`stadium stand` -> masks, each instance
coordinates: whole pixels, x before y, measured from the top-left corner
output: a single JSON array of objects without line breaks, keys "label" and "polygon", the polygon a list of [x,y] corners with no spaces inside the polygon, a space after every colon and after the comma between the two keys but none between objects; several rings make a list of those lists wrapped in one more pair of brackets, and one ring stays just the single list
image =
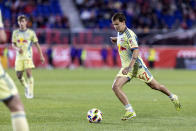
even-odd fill
[{"label": "stadium stand", "polygon": [[[99,44],[111,44],[108,37],[115,34],[111,21],[111,16],[118,11],[122,11],[125,13],[127,20],[127,26],[134,30],[140,39],[139,40],[140,45],[148,45],[152,44],[157,45],[195,45],[196,41],[195,39],[196,15],[196,0],[123,0],[65,0],[25,0],[1,0],[0,7],[3,13],[5,27],[7,30],[7,35],[11,37],[11,31],[17,27],[17,23],[16,19],[19,14],[26,14],[30,20],[28,27],[35,29],[41,44],[49,43],[50,44]],[[185,35],[183,34],[187,34],[186,37],[180,37]],[[53,29],[51,30],[42,30],[44,29]],[[54,37],[48,37],[52,35]]]},{"label": "stadium stand", "polygon": [[29,23],[29,27],[36,28],[55,28],[68,29],[69,27],[69,21],[65,15],[63,13],[60,5],[58,0],[27,0],[29,1],[23,0],[1,0],[0,7],[2,10],[5,24],[5,28],[9,29],[13,27],[13,28],[17,27],[17,16],[21,14],[25,14],[29,17],[30,21]]},{"label": "stadium stand", "polygon": [[110,19],[112,15],[114,12],[124,10],[122,11],[126,14],[127,20],[127,25],[130,27],[138,29],[144,29],[144,31],[148,31],[150,29],[176,29],[178,28],[189,29],[196,25],[196,1],[194,0],[159,0],[161,1],[155,0],[101,0],[75,0],[75,4],[78,9],[80,13],[80,17],[84,24],[86,28],[110,28],[111,26]]}]

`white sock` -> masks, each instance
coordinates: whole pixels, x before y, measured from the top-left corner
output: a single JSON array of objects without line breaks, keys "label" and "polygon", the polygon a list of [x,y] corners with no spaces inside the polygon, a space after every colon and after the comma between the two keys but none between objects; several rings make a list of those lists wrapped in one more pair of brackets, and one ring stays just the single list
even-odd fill
[{"label": "white sock", "polygon": [[175,98],[174,97],[174,94],[172,94],[168,97],[171,99]]},{"label": "white sock", "polygon": [[125,104],[125,108],[127,111],[134,112],[133,108],[132,108],[131,104],[127,104],[126,106]]},{"label": "white sock", "polygon": [[34,91],[34,80],[32,76],[29,78],[27,78],[28,85],[30,86],[29,89],[30,94],[33,95]]},{"label": "white sock", "polygon": [[24,111],[19,111],[17,112],[12,112],[11,115],[13,130],[14,131],[29,131],[29,128],[28,123],[26,118],[25,113]]}]

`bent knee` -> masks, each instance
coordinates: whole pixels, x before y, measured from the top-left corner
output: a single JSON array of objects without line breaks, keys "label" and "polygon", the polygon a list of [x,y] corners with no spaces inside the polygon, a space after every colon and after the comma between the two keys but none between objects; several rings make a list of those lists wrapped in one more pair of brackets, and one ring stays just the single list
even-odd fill
[{"label": "bent knee", "polygon": [[121,90],[121,89],[123,85],[119,84],[115,84],[112,86],[112,90],[115,92]]},{"label": "bent knee", "polygon": [[31,76],[31,74],[29,73],[27,73],[27,77],[30,78]]},{"label": "bent knee", "polygon": [[17,77],[18,79],[22,79],[22,74],[21,73],[17,73]]},{"label": "bent knee", "polygon": [[11,112],[24,111],[24,106],[21,104],[15,103],[17,104],[8,104],[7,106]]},{"label": "bent knee", "polygon": [[22,105],[15,105],[11,107],[10,110],[11,112],[24,111],[24,106]]},{"label": "bent knee", "polygon": [[4,102],[11,112],[22,111],[24,111],[24,107],[18,96],[15,96],[10,99],[5,101]]},{"label": "bent knee", "polygon": [[32,75],[30,71],[26,71],[28,72],[26,74],[29,79]]},{"label": "bent knee", "polygon": [[113,85],[112,86],[112,90],[115,91],[119,89],[121,87],[119,85],[115,84]]}]

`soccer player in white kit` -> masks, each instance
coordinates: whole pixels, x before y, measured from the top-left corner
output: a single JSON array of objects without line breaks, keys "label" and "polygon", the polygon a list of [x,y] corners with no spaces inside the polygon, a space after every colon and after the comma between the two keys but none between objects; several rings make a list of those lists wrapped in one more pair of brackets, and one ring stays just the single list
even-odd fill
[{"label": "soccer player in white kit", "polygon": [[[29,128],[25,113],[23,105],[18,94],[17,88],[16,87],[13,81],[9,75],[5,72],[0,63],[0,101],[2,101],[9,109],[11,113],[11,119],[12,123],[13,131],[29,131]],[[3,24],[1,10],[0,11],[0,42],[5,42],[6,40],[6,35],[4,30],[4,26]]]},{"label": "soccer player in white kit", "polygon": [[113,15],[112,19],[112,23],[116,31],[118,32],[117,37],[111,37],[111,39],[112,43],[117,44],[122,66],[114,81],[112,88],[115,94],[121,102],[125,107],[126,112],[124,116],[123,115],[122,120],[125,120],[130,119],[136,117],[136,113],[130,103],[126,95],[123,91],[122,89],[123,85],[130,81],[133,78],[137,78],[143,81],[150,87],[163,93],[169,97],[175,106],[176,110],[180,110],[181,106],[178,97],[174,94],[169,91],[165,86],[160,84],[155,80],[150,72],[147,68],[139,54],[139,52],[137,38],[136,34],[130,29],[125,24],[126,20],[125,15],[121,13],[117,13]]}]

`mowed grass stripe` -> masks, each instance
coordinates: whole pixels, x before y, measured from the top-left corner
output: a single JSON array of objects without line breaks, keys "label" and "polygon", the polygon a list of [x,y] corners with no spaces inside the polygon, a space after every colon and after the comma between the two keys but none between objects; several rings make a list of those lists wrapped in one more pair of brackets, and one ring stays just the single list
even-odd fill
[{"label": "mowed grass stripe", "polygon": [[[111,88],[114,79],[119,69],[81,69],[83,68],[74,70],[60,69],[51,70],[37,69],[33,71],[35,82],[35,99],[31,100],[27,100],[24,96],[24,90],[16,78],[15,70],[8,70],[9,73],[15,81],[21,95],[22,100],[24,104],[31,130],[32,131],[111,131],[185,131],[196,131],[196,94],[195,96],[196,88],[196,84],[195,77],[196,71],[180,70],[151,70],[152,73],[159,82],[164,84],[173,92],[178,94],[183,105],[182,111],[176,112],[168,97],[157,91],[152,90],[146,86],[143,82],[135,79],[130,83],[126,85],[123,89],[126,93],[137,114],[137,118],[133,121],[122,122],[120,119],[124,112],[124,109],[122,105],[116,97]],[[0,103],[0,131],[11,131],[10,116],[9,111]],[[86,121],[86,114],[88,110],[95,107],[98,108],[103,112],[103,121],[99,124],[91,124]]]}]

